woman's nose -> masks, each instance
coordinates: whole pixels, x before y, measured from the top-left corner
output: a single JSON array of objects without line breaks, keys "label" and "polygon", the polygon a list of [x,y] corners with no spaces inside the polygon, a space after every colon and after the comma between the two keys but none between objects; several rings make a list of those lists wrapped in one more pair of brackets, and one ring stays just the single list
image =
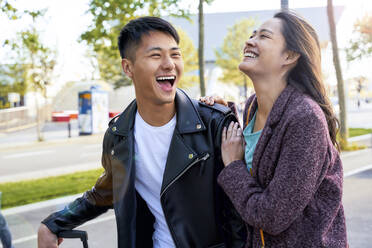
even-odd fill
[{"label": "woman's nose", "polygon": [[247,47],[254,46],[255,46],[255,41],[254,37],[250,38],[245,42],[245,44]]}]

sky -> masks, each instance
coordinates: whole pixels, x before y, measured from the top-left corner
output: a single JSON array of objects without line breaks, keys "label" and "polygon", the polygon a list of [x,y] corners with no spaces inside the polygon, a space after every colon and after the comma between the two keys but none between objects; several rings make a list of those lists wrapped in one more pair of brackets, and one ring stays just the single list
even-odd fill
[{"label": "sky", "polygon": [[[36,9],[49,8],[45,17],[45,21],[38,26],[41,31],[43,39],[49,46],[56,47],[58,51],[58,67],[59,75],[57,75],[60,84],[64,82],[89,78],[93,71],[90,66],[90,62],[86,57],[86,47],[78,41],[80,34],[85,31],[91,22],[91,17],[86,13],[89,0],[66,0],[62,1],[58,0],[17,0],[14,4],[16,7],[31,10]],[[205,13],[243,11],[269,9],[280,9],[280,0],[262,0],[258,1],[248,0],[214,0],[212,4],[206,5],[204,9]],[[340,21],[343,28],[351,29],[355,16],[359,16],[366,10],[372,11],[372,0],[333,0],[333,5],[342,5],[346,7],[343,17]],[[17,21],[9,21],[4,16],[0,16],[0,23],[5,23],[2,27],[0,34],[0,45],[7,39],[14,37],[15,33],[27,27],[31,21],[30,19],[25,19]],[[289,0],[289,8],[299,8],[321,6],[326,6],[327,0]],[[198,0],[181,0],[179,6],[186,8],[190,8],[193,13],[197,13],[198,4]],[[6,61],[5,49],[0,49],[0,58],[3,62]],[[340,47],[344,46],[349,37],[341,36],[340,43]]]}]

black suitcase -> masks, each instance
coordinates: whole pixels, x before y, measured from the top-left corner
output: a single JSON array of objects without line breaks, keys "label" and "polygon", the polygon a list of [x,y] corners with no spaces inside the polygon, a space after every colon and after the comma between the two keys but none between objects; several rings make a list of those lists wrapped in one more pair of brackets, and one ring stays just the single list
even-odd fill
[{"label": "black suitcase", "polygon": [[87,239],[88,241],[88,236],[86,231],[76,230],[71,230],[67,231],[63,231],[58,233],[58,237],[63,238],[80,238],[83,244],[83,246],[84,248],[88,248],[88,244]]}]

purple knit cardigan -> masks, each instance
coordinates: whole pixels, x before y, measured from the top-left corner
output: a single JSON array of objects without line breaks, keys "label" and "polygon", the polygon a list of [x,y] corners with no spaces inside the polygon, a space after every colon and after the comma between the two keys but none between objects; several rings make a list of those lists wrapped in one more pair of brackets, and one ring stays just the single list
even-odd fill
[{"label": "purple knit cardigan", "polygon": [[[345,219],[342,201],[343,171],[339,154],[331,142],[325,117],[321,109],[315,101],[301,93],[289,84],[275,102],[266,123],[253,155],[252,177],[242,160],[233,162],[223,169],[218,178],[218,182],[224,190],[245,222],[248,233],[247,237],[246,248],[262,247],[260,229],[262,229],[266,248],[294,247],[293,248],[347,247]],[[257,107],[257,98],[253,94],[247,101],[244,116],[245,121],[248,107],[253,101],[249,119],[251,119]]]}]

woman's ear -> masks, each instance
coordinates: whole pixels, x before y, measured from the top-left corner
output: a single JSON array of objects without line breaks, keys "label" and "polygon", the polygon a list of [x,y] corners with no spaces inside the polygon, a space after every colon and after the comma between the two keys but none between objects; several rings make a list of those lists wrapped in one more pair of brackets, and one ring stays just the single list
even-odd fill
[{"label": "woman's ear", "polygon": [[292,51],[288,51],[287,50],[286,55],[285,65],[289,65],[296,64],[299,58],[300,58],[300,54],[296,52]]},{"label": "woman's ear", "polygon": [[132,68],[132,62],[128,59],[124,58],[123,60],[122,58],[121,65],[122,63],[122,68],[124,72],[128,77],[132,79],[133,74],[132,70],[133,66]]}]

